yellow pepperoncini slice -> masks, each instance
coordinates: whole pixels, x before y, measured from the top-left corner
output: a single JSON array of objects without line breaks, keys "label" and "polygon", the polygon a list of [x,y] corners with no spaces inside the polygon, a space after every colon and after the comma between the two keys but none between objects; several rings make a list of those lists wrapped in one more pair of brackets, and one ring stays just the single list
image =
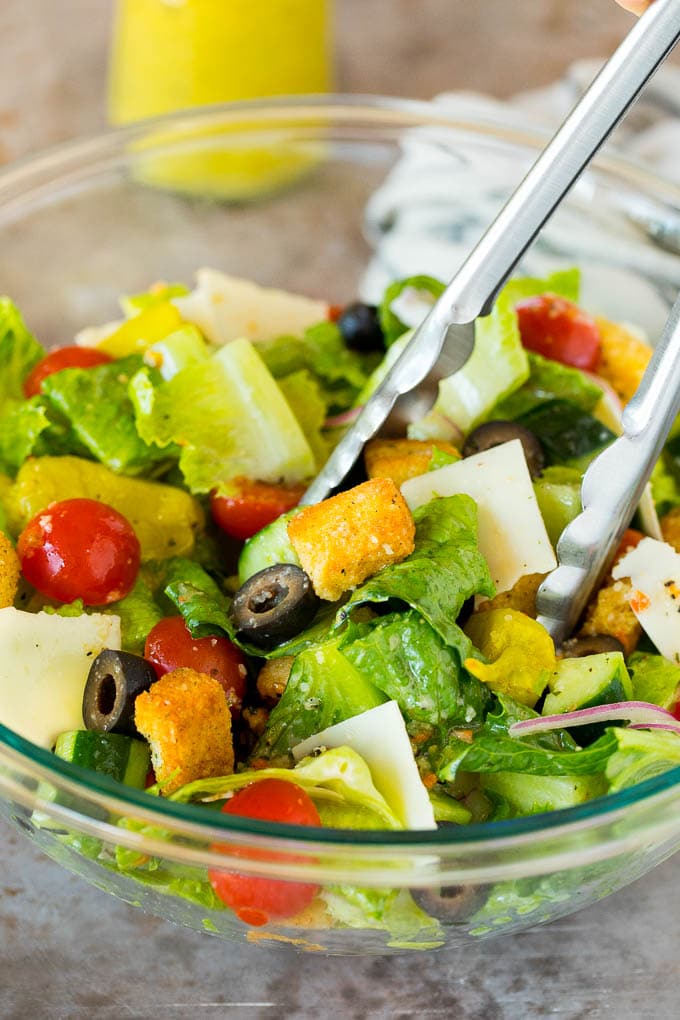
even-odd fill
[{"label": "yellow pepperoncini slice", "polygon": [[466,633],[488,662],[483,662],[476,658],[467,658],[464,663],[466,669],[496,693],[506,694],[526,706],[533,707],[545,688],[549,677],[556,665],[555,649],[552,639],[544,627],[525,614],[511,609],[496,609],[472,615],[464,628]]}]

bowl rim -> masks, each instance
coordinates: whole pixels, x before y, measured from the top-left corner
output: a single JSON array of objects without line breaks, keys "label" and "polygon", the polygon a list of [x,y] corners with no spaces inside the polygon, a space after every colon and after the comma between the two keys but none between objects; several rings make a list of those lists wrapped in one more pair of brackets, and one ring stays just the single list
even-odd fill
[{"label": "bowl rim", "polygon": [[[380,831],[315,828],[310,839],[310,828],[252,820],[208,811],[203,807],[150,796],[144,791],[125,787],[106,776],[76,767],[0,724],[0,790],[3,784],[3,767],[37,766],[40,776],[92,798],[93,804],[99,797],[113,813],[123,816],[131,811],[155,824],[164,819],[203,841],[228,832],[256,837],[273,837],[283,845],[332,845],[360,850],[383,848],[395,854],[412,852],[415,846],[429,848],[520,845],[539,835],[565,835],[616,817],[655,798],[669,794],[680,782],[680,766],[621,791],[599,797],[576,806],[513,819],[430,830]],[[346,118],[348,123],[370,124],[376,121],[403,129],[424,126],[451,128],[476,137],[538,151],[552,134],[549,129],[503,124],[491,117],[472,119],[454,114],[438,102],[386,96],[342,93],[284,96],[207,105],[165,114],[70,140],[27,155],[0,169],[0,223],[3,211],[17,202],[19,212],[32,192],[46,190],[71,181],[74,175],[80,180],[109,165],[128,162],[141,141],[147,155],[149,139],[171,129],[176,134],[186,130],[190,134],[230,122],[247,130],[256,114],[282,126],[292,117],[313,123],[325,115]],[[632,189],[653,193],[654,201],[680,206],[680,187],[651,171],[646,166],[611,150],[594,159],[592,167],[621,180]]]}]

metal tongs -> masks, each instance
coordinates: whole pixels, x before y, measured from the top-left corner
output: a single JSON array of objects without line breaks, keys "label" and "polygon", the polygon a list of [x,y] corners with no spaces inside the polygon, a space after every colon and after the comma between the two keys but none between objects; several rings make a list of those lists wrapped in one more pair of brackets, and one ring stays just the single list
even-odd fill
[{"label": "metal tongs", "polygon": [[380,430],[404,432],[407,424],[425,415],[435,401],[440,379],[462,367],[474,349],[474,320],[490,313],[496,295],[529,245],[680,37],[680,0],[657,0],[639,20],[572,111],[454,277],[339,444],[302,499],[306,505],[322,500],[343,481],[368,440]]}]

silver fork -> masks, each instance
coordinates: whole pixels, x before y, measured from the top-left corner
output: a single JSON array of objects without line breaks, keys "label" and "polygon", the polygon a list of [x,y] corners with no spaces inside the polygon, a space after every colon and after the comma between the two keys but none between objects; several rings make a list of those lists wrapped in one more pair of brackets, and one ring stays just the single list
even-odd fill
[{"label": "silver fork", "polygon": [[[338,487],[359,456],[366,442],[385,425],[391,431],[423,416],[435,400],[440,379],[463,366],[474,348],[474,319],[489,314],[495,297],[530,243],[680,37],[680,0],[657,0],[636,24],[577,104],[458,271],[384,379],[368,401],[303,497],[303,504],[317,503]],[[444,350],[447,362],[437,366]]]}]

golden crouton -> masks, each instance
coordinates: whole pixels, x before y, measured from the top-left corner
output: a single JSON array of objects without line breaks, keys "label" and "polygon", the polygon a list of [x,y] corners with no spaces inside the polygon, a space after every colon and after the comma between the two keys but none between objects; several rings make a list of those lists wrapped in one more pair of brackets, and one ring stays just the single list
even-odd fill
[{"label": "golden crouton", "polygon": [[680,507],[675,507],[660,519],[660,523],[663,540],[672,546],[676,551],[680,552]]},{"label": "golden crouton", "polygon": [[513,587],[507,591],[500,593],[491,599],[481,602],[476,611],[484,612],[496,609],[514,609],[534,619],[537,614],[535,602],[538,588],[546,576],[546,573],[532,573],[519,578]]},{"label": "golden crouton", "polygon": [[607,380],[624,403],[630,399],[638,387],[652,354],[652,348],[622,326],[598,316],[596,320],[602,343],[600,360],[596,370],[601,377]]},{"label": "golden crouton", "polygon": [[587,636],[599,634],[611,635],[620,641],[627,656],[634,650],[642,634],[642,629],[628,602],[628,595],[631,589],[630,582],[624,579],[616,581],[601,588],[587,609],[585,621],[579,633]]},{"label": "golden crouton", "polygon": [[457,449],[446,442],[399,439],[378,438],[370,441],[365,447],[364,456],[366,472],[369,478],[383,477],[391,478],[399,488],[406,480],[428,472],[434,450],[437,449],[459,459],[461,455]]},{"label": "golden crouton", "polygon": [[263,700],[276,703],[281,697],[285,689],[295,656],[283,656],[278,658],[267,660],[258,674],[256,684],[258,693]]},{"label": "golden crouton", "polygon": [[4,533],[0,531],[0,608],[12,607],[17,592],[20,575],[20,563],[16,552],[11,542]]},{"label": "golden crouton", "polygon": [[292,545],[318,596],[329,601],[335,601],[346,591],[356,586],[388,564],[400,562],[413,551],[415,530],[413,518],[403,497],[393,481],[386,478],[375,478],[303,510],[288,522],[288,532]]},{"label": "golden crouton", "polygon": [[135,726],[150,744],[152,763],[158,781],[162,784],[162,792],[165,796],[192,780],[233,773],[234,757],[231,727],[231,715],[224,688],[215,678],[188,668],[180,668],[166,674],[151,686],[149,690],[139,695],[135,702]]}]

